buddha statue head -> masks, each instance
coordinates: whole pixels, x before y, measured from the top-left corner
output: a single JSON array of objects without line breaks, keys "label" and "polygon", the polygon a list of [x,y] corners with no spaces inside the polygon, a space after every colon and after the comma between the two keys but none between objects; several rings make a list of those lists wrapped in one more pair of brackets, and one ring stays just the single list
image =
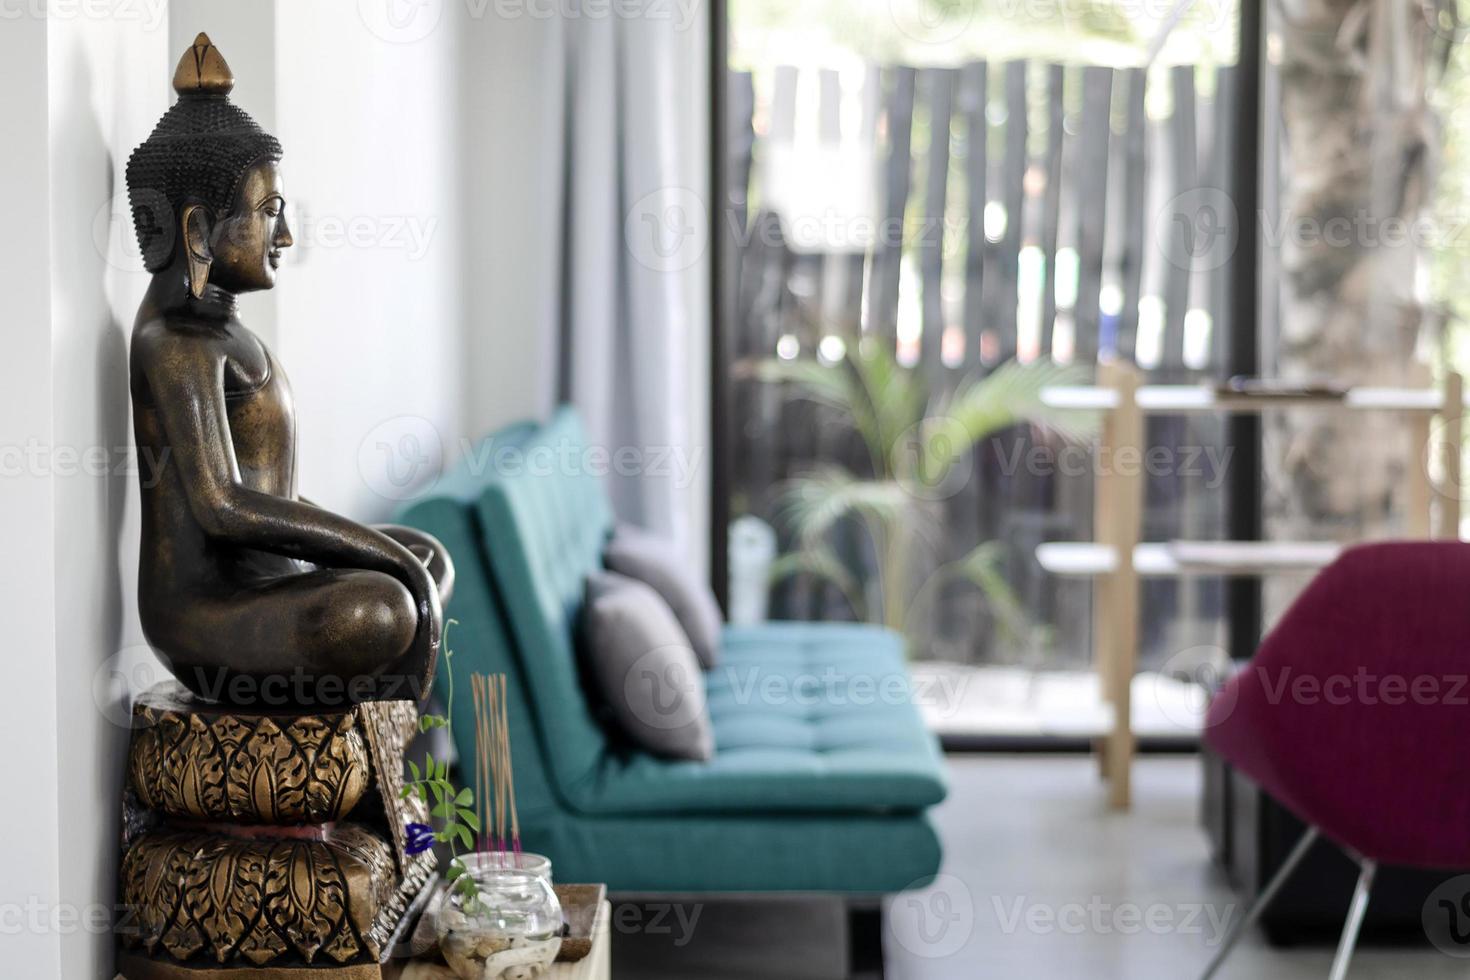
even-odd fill
[{"label": "buddha statue head", "polygon": [[202,298],[210,284],[231,294],[273,287],[281,249],[291,246],[279,171],[282,145],[228,98],[235,80],[226,62],[205,33],[201,33],[179,62],[172,82],[179,100],[165,113],[149,137],[131,154],[125,171],[131,209],[145,266],[150,273],[182,273],[194,298]]}]

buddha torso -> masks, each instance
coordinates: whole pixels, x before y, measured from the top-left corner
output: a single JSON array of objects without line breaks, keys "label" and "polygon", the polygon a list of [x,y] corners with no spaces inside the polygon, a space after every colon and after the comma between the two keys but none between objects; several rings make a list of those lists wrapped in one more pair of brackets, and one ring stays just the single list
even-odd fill
[{"label": "buddha torso", "polygon": [[[135,356],[197,345],[215,369],[222,388],[230,440],[241,484],[254,490],[296,500],[296,430],[290,382],[263,342],[234,318],[215,324],[171,318],[154,320],[139,326],[134,346]],[[177,595],[180,591],[299,572],[312,566],[287,557],[210,540],[191,512],[179,467],[171,465],[169,440],[144,373],[136,364],[132,373],[135,436],[140,455],[143,541],[139,578],[161,595]],[[147,545],[168,542],[166,548]]]}]

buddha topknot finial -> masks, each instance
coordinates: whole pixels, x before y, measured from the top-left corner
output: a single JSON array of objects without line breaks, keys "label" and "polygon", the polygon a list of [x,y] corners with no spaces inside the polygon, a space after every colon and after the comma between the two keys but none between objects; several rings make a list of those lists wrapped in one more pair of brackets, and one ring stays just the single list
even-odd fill
[{"label": "buddha topknot finial", "polygon": [[214,46],[206,33],[200,32],[192,45],[181,57],[173,78],[173,88],[182,97],[196,95],[228,95],[232,89],[234,82],[233,74],[218,48]]}]

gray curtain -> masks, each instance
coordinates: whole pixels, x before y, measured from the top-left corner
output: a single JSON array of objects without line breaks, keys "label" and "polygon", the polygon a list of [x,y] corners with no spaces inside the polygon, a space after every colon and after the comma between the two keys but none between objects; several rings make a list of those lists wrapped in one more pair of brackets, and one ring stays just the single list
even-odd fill
[{"label": "gray curtain", "polygon": [[568,17],[563,23],[564,87],[560,316],[555,360],[559,400],[575,404],[586,421],[592,443],[606,452],[607,482],[619,517],[693,544],[698,520],[689,483],[703,472],[705,435],[698,427],[704,378],[690,368],[707,321],[698,313],[708,234],[703,192],[692,191],[690,98],[691,49],[705,34],[705,23],[682,23],[676,6],[666,5],[663,16],[621,16],[606,13]]}]

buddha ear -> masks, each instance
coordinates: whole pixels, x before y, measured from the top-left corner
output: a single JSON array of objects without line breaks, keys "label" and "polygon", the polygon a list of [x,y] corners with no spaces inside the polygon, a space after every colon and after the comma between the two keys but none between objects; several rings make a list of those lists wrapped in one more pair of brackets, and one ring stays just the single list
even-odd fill
[{"label": "buddha ear", "polygon": [[202,298],[208,279],[213,257],[210,243],[212,223],[209,211],[200,204],[187,205],[181,219],[183,244],[186,251],[188,286],[195,299]]}]

